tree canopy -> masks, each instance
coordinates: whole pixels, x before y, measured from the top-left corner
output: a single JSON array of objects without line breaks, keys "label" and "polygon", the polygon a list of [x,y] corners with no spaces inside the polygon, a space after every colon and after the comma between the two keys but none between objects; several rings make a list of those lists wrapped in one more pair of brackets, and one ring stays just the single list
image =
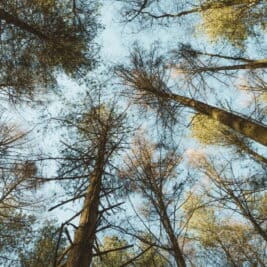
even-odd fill
[{"label": "tree canopy", "polygon": [[4,1],[0,6],[1,32],[1,75],[0,82],[3,93],[14,99],[22,95],[30,96],[37,90],[43,92],[39,89],[49,88],[56,84],[56,74],[60,71],[64,71],[66,74],[76,78],[81,77],[87,73],[95,64],[96,59],[95,54],[96,48],[93,42],[97,32],[98,24],[96,17],[97,9],[97,4],[89,1],[32,1],[25,0],[21,1]]},{"label": "tree canopy", "polygon": [[5,0],[0,3],[0,203],[0,265],[20,267],[169,267],[224,266],[243,267],[266,266],[267,226],[267,133],[266,106],[267,84],[266,77],[267,61],[266,38],[267,4],[265,0],[131,0],[127,1],[59,0]]}]

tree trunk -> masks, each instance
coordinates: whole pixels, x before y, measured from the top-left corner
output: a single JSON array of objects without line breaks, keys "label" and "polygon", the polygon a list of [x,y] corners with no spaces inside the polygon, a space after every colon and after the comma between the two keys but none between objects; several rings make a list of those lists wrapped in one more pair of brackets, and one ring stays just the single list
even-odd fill
[{"label": "tree trunk", "polygon": [[7,24],[10,24],[15,26],[21,29],[34,35],[43,40],[49,40],[49,38],[43,33],[39,30],[35,28],[21,20],[19,18],[8,13],[3,9],[0,8],[0,20],[4,20]]},{"label": "tree trunk", "polygon": [[[197,50],[192,50],[192,52],[196,53],[198,55],[207,56],[216,58],[220,58],[229,60],[238,61],[242,61],[247,63],[256,61],[248,58],[247,58],[235,56],[231,56],[219,54],[204,52]],[[189,51],[190,53],[190,50]]]},{"label": "tree trunk", "polygon": [[[160,193],[158,201],[158,207],[160,211],[160,219],[170,240],[172,247],[174,255],[175,260],[178,267],[186,267],[186,265],[183,254],[180,248],[177,237],[175,234],[168,216],[164,202],[162,199],[161,193]],[[155,194],[159,194],[160,191],[156,190],[155,189]],[[154,203],[154,205],[157,205],[157,203]]]},{"label": "tree trunk", "polygon": [[67,267],[89,267],[92,261],[93,253],[93,243],[95,239],[96,228],[99,214],[98,211],[100,201],[101,183],[104,170],[105,154],[105,143],[99,145],[99,149],[98,156],[93,174],[92,174],[84,202],[83,209],[82,211],[78,228],[75,232],[73,246],[68,256],[67,261]]},{"label": "tree trunk", "polygon": [[95,235],[96,224],[98,217],[99,196],[100,192],[101,182],[101,178],[94,176],[91,180],[90,185],[88,188],[82,211],[78,228],[75,233],[74,239],[73,246],[69,254],[67,261],[67,267],[77,267],[75,266],[83,267],[87,267],[90,265],[92,258],[92,248]]},{"label": "tree trunk", "polygon": [[171,224],[168,218],[166,218],[168,217],[164,218],[163,224],[166,231],[171,242],[174,255],[175,260],[178,267],[186,267],[186,264],[181,250],[176,236],[173,231]]},{"label": "tree trunk", "polygon": [[204,72],[208,72],[208,71],[212,72],[223,71],[240,70],[253,69],[263,69],[267,68],[267,59],[263,59],[259,60],[255,60],[244,64],[231,65],[221,66],[201,67],[194,69],[181,69],[190,72],[199,73]]},{"label": "tree trunk", "polygon": [[260,163],[263,163],[267,165],[267,158],[266,158],[263,156],[259,154],[246,145],[246,144],[243,143],[241,144],[240,145],[241,150],[253,157],[254,159]]},{"label": "tree trunk", "polygon": [[250,138],[266,146],[267,144],[267,127],[264,125],[252,120],[227,111],[204,103],[203,102],[186,97],[171,93],[159,92],[151,91],[153,94],[164,99],[173,100],[187,107],[189,107],[200,113],[208,116],[213,119],[214,119],[240,133],[245,136]]}]

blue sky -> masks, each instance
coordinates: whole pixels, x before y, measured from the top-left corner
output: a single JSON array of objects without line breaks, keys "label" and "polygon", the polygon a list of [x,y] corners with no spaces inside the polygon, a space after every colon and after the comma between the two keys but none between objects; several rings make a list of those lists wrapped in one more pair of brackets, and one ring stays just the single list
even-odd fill
[{"label": "blue sky", "polygon": [[[150,30],[144,31],[137,33],[135,29],[130,25],[124,25],[119,23],[120,19],[118,12],[118,6],[109,0],[102,8],[102,19],[105,29],[99,36],[97,40],[102,46],[101,54],[106,66],[115,63],[126,62],[131,45],[136,39],[143,45],[148,48],[151,43],[155,41],[161,41],[165,45],[169,47],[175,46],[179,41],[184,43],[193,42],[195,47],[202,46],[202,42],[206,44],[206,49],[212,51],[212,45],[207,45],[206,38],[197,36],[190,27],[185,24],[181,27],[174,24],[169,28],[165,28]],[[66,97],[72,100],[80,92],[84,91],[86,87],[81,87],[75,82],[63,75],[58,78],[59,85],[65,93]],[[232,88],[225,88],[217,93],[221,99],[228,99],[232,98],[232,102],[237,109],[246,108],[246,101],[250,100],[246,93],[235,92],[235,95],[231,94]],[[43,219],[56,216],[61,222],[70,217],[76,209],[75,205],[70,204],[61,209],[57,209],[52,212],[46,212],[42,213]],[[17,113],[24,127],[30,125],[32,120],[38,122],[40,114],[36,113],[31,109],[26,108],[20,115]],[[46,185],[42,190],[41,194],[45,198],[51,199],[55,192],[60,196],[64,196],[64,192],[54,183]],[[53,137],[38,135],[42,140],[41,144],[42,148],[49,148],[49,151],[56,149],[55,145],[58,141],[60,137],[58,131],[58,136],[53,133]],[[55,100],[53,104],[49,107],[49,111],[53,114],[57,114],[62,106]],[[195,146],[195,142],[189,142],[184,144],[185,148],[190,150]],[[53,175],[55,168],[51,166],[48,171],[47,175]],[[252,46],[249,53],[253,56]],[[261,55],[265,51],[258,51]],[[54,204],[60,201],[57,199]],[[211,97],[211,102],[215,99]],[[220,148],[215,148],[219,152]],[[215,150],[212,147],[210,150]]]}]

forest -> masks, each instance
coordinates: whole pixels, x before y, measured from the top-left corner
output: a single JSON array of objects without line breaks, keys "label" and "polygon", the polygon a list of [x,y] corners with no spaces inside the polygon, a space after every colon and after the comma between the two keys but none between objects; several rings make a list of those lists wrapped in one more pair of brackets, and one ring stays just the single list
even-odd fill
[{"label": "forest", "polygon": [[237,267],[267,267],[267,0],[0,0],[0,266],[7,267]]}]

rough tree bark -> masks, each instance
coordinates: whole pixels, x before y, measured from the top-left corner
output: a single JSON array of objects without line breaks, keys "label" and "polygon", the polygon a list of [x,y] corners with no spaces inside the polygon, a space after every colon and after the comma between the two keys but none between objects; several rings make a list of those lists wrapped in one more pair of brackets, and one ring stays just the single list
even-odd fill
[{"label": "rough tree bark", "polygon": [[152,90],[149,91],[156,96],[168,100],[172,100],[182,104],[183,105],[191,108],[200,113],[208,116],[222,123],[223,124],[228,126],[238,132],[266,146],[267,146],[267,127],[264,125],[252,120],[227,111],[207,104],[197,100],[182,96],[172,93],[161,92]]},{"label": "rough tree bark", "polygon": [[184,68],[186,69],[181,68],[183,71],[188,72],[200,73],[203,72],[213,72],[224,71],[243,70],[259,69],[263,69],[267,68],[267,59],[260,59],[262,60],[257,60],[251,61],[247,63],[243,64],[219,66],[202,67],[190,69]]},{"label": "rough tree bark", "polygon": [[84,202],[79,224],[78,228],[75,233],[73,244],[72,248],[69,253],[66,266],[69,267],[87,267],[91,265],[93,254],[93,243],[95,239],[96,228],[99,216],[99,212],[98,211],[100,200],[101,184],[104,171],[105,159],[106,136],[104,135],[99,145],[98,150],[98,154],[94,170],[90,178],[90,184],[89,184]]}]

